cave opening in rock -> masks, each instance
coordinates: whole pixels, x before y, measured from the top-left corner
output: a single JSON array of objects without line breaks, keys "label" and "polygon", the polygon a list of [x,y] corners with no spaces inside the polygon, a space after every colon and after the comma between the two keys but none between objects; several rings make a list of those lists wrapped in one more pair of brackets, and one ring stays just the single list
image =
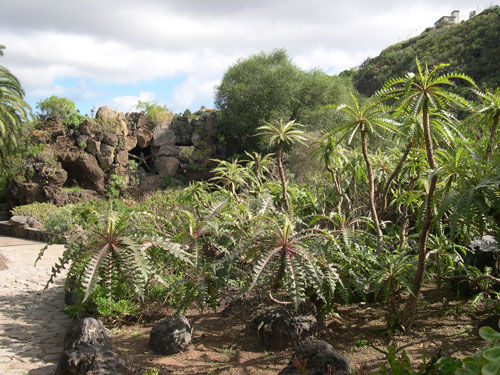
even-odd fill
[{"label": "cave opening in rock", "polygon": [[154,172],[151,147],[147,146],[143,148],[138,146],[129,151],[129,159],[135,161],[138,165],[140,167],[150,174]]}]

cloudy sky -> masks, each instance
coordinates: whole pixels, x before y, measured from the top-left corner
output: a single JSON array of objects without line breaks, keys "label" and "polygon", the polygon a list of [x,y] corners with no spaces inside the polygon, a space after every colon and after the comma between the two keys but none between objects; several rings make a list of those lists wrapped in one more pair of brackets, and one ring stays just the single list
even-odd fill
[{"label": "cloudy sky", "polygon": [[417,35],[443,15],[448,15],[454,10],[460,10],[461,20],[467,20],[472,9],[478,12],[492,5],[499,4],[500,0],[412,0],[356,0],[346,1],[324,0],[96,0],[0,0],[0,45],[7,46],[0,64],[11,70],[20,80],[27,93],[27,101],[35,108],[37,101],[52,95],[63,96],[72,99],[83,114],[88,114],[92,108],[107,105],[119,111],[131,111],[138,100],[157,101],[180,113],[187,108],[197,110],[203,105],[212,107],[214,89],[227,68],[239,60],[261,51],[269,52],[277,48],[285,48],[295,63],[304,69],[319,68],[332,75],[360,64],[368,57],[375,57],[387,46]]}]

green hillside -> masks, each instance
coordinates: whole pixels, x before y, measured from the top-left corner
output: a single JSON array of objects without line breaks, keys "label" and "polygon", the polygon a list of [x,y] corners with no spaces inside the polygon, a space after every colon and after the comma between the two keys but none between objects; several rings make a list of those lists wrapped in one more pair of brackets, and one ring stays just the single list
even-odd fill
[{"label": "green hillside", "polygon": [[356,88],[365,95],[370,96],[384,84],[390,78],[403,75],[407,72],[415,70],[415,56],[431,65],[442,63],[451,63],[449,71],[466,73],[473,78],[480,87],[498,87],[500,83],[500,6],[494,6],[484,11],[470,20],[454,25],[446,25],[426,29],[423,33],[416,37],[391,46],[381,52],[379,56],[372,59],[367,59],[362,65],[361,69],[354,74],[354,83]]}]

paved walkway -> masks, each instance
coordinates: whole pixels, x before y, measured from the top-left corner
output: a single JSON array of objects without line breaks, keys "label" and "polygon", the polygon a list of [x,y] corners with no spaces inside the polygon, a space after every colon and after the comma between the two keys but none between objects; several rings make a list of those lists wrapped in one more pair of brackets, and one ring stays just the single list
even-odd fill
[{"label": "paved walkway", "polygon": [[40,242],[30,241],[14,238],[0,236],[0,257],[5,261],[7,269],[0,268],[0,374],[11,375],[25,374],[34,375],[43,375],[54,374],[59,357],[62,351],[64,334],[71,321],[64,312],[64,292],[63,287],[64,277],[59,275],[55,282],[42,294],[43,289],[49,277],[51,268],[65,248],[61,245],[54,245],[49,248],[40,262],[34,268],[34,262],[44,244]]}]

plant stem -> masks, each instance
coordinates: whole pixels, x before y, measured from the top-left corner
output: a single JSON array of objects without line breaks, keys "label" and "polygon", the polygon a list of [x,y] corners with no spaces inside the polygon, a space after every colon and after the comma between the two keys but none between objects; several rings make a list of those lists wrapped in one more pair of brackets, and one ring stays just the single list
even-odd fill
[{"label": "plant stem", "polygon": [[374,181],[372,168],[371,163],[369,159],[365,131],[362,127],[360,132],[362,144],[362,153],[366,164],[368,177],[369,181],[370,207],[373,223],[377,234],[377,254],[381,253],[383,241],[383,235],[377,213],[376,209],[375,200],[375,185]]}]

